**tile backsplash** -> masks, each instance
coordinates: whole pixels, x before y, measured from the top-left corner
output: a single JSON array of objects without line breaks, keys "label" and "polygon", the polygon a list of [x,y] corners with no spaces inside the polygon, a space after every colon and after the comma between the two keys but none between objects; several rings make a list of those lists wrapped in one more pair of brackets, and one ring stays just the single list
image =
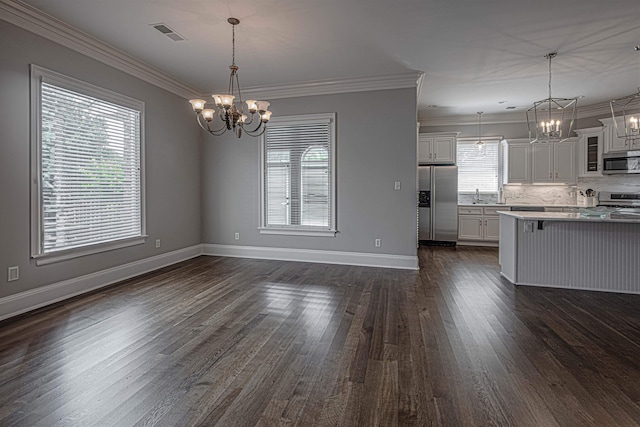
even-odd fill
[{"label": "tile backsplash", "polygon": [[554,205],[576,205],[576,186],[540,185],[504,185],[503,190],[503,196],[507,204],[531,204]]}]

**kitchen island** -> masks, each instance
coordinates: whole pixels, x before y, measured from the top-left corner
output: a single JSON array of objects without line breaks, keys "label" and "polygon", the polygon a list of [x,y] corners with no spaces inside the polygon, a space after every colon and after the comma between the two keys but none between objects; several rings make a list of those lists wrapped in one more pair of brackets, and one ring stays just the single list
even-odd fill
[{"label": "kitchen island", "polygon": [[522,212],[500,211],[499,261],[502,275],[516,285],[540,286],[640,294],[640,216],[611,213],[589,216],[579,213],[547,212]]}]

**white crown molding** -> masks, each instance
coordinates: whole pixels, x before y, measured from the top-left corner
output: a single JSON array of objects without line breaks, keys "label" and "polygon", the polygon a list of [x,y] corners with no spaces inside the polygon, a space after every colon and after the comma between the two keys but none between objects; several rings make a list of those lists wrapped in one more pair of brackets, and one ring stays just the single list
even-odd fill
[{"label": "white crown molding", "polygon": [[[448,126],[477,125],[478,121],[477,114],[469,115],[433,116],[419,114],[418,122],[423,126]],[[496,113],[489,113],[483,114],[483,124],[509,124],[526,123],[526,110],[522,109],[514,112]],[[606,101],[600,103],[583,106],[578,105],[576,116],[578,120],[582,118],[603,116],[611,116],[610,103]]]},{"label": "white crown molding", "polygon": [[[436,116],[420,115],[418,120],[423,127],[430,126],[450,126],[473,125],[477,126],[478,122],[478,117],[477,113],[472,115],[462,115]],[[499,113],[487,113],[483,114],[482,119],[483,124],[498,124],[521,123],[526,123],[525,112],[523,111],[517,111],[519,112]]]},{"label": "white crown molding", "polygon": [[199,95],[198,91],[178,81],[172,77],[154,68],[134,57],[86,33],[19,0],[0,0],[0,19],[74,50],[93,59],[97,60],[186,99],[194,98]]},{"label": "white crown molding", "polygon": [[82,276],[59,282],[5,297],[0,298],[0,320],[5,319],[79,295],[155,270],[180,262],[202,255],[202,245],[198,244],[193,246],[155,256]]},{"label": "white crown molding", "polygon": [[[243,88],[242,92],[245,99],[276,99],[322,95],[369,91],[410,88],[418,89],[421,84],[424,73],[420,71],[409,72],[397,74],[365,77],[321,80],[278,85]],[[204,95],[208,97],[214,93],[214,92]]]},{"label": "white crown molding", "polygon": [[232,257],[275,260],[321,263],[363,266],[414,270],[418,270],[418,256],[407,256],[397,255],[333,251],[266,247],[242,246],[214,244],[203,244],[203,255]]}]

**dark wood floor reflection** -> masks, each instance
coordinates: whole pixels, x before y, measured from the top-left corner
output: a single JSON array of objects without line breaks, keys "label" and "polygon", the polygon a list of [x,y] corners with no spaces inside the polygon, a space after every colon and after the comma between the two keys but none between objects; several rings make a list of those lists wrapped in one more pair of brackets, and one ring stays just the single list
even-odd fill
[{"label": "dark wood floor reflection", "polygon": [[295,425],[394,426],[490,426],[631,426],[640,424],[640,296],[515,287],[500,277],[495,248],[421,248],[421,272],[358,267],[226,258],[201,257],[0,324],[0,426],[64,425],[261,426]]}]

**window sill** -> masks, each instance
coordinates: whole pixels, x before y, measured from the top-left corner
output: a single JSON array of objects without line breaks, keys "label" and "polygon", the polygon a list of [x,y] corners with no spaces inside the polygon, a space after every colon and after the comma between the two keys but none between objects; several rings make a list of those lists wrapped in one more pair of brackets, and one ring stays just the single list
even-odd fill
[{"label": "window sill", "polygon": [[323,230],[301,229],[287,229],[283,228],[263,227],[258,228],[260,234],[285,235],[312,236],[317,237],[335,237],[337,230]]},{"label": "window sill", "polygon": [[148,236],[144,235],[136,237],[125,239],[88,246],[43,254],[32,255],[32,258],[36,258],[36,265],[46,265],[76,258],[84,256],[132,246],[142,244],[144,244]]}]

